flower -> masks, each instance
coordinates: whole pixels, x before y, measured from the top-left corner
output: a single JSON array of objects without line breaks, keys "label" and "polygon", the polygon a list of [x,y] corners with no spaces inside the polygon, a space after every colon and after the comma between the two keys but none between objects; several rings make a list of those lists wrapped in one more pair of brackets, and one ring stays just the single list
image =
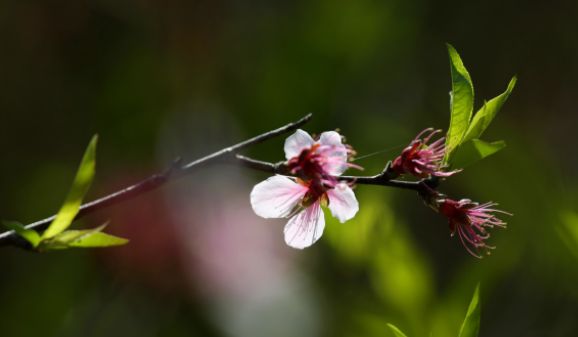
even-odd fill
[{"label": "flower", "polygon": [[353,153],[352,149],[342,143],[341,135],[334,131],[323,132],[320,136],[317,142],[305,131],[299,129],[291,136],[286,139],[284,149],[288,168],[290,173],[305,179],[315,179],[322,180],[324,183],[335,184],[337,181],[335,177],[340,175],[349,167],[358,167],[348,162],[348,156]]},{"label": "flower", "polygon": [[464,199],[457,201],[450,199],[442,199],[438,201],[438,211],[448,218],[452,237],[457,232],[462,243],[468,252],[475,257],[481,258],[480,250],[484,250],[489,255],[491,250],[496,247],[488,245],[484,242],[491,236],[486,229],[496,227],[505,228],[507,224],[495,216],[493,213],[512,214],[492,208],[498,204],[493,202],[488,202],[481,205],[468,199]]},{"label": "flower", "polygon": [[440,177],[447,177],[461,170],[456,170],[448,172],[443,171],[444,168],[443,159],[445,155],[445,137],[441,137],[429,145],[427,144],[433,136],[441,132],[441,130],[435,130],[432,128],[428,128],[419,133],[415,138],[392,163],[391,169],[398,174],[403,174],[408,173],[420,178],[426,178],[430,175]]},{"label": "flower", "polygon": [[331,212],[340,222],[344,222],[354,217],[359,209],[358,202],[350,186],[343,182],[339,182],[336,176],[340,175],[351,165],[346,161],[352,150],[342,143],[340,135],[336,131],[323,132],[317,142],[309,134],[302,130],[298,130],[293,135],[287,138],[284,148],[289,172],[298,177],[290,177],[279,175],[271,177],[255,186],[251,193],[251,204],[256,214],[264,218],[290,218],[284,229],[285,242],[291,247],[301,249],[308,247],[317,241],[322,235],[325,225],[324,214],[321,205],[327,206]]}]

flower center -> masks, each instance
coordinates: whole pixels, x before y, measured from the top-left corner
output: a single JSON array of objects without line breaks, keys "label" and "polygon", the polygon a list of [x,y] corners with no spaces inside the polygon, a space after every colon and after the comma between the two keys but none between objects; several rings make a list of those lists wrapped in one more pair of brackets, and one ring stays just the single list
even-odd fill
[{"label": "flower center", "polygon": [[324,168],[326,161],[325,155],[322,146],[319,144],[314,144],[309,148],[305,149],[297,156],[288,161],[288,167],[290,172],[304,179],[313,179],[320,180],[328,177],[328,175]]}]

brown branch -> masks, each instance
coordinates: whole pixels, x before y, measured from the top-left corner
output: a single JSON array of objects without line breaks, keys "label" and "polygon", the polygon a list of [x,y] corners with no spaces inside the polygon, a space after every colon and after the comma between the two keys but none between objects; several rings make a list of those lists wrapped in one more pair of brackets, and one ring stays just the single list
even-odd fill
[{"label": "brown branch", "polygon": [[[252,169],[274,174],[278,174],[291,176],[286,167],[284,162],[272,163],[253,159],[237,154],[237,152],[252,145],[260,143],[295,130],[306,123],[311,119],[313,114],[309,114],[299,120],[274,130],[262,134],[232,146],[223,149],[183,165],[180,160],[176,160],[169,169],[164,172],[155,174],[135,184],[90,202],[82,204],[75,220],[97,211],[133,198],[162,186],[167,183],[192,172],[196,169],[210,163],[223,162],[239,164]],[[437,185],[437,181],[429,179],[414,182],[394,180],[388,165],[382,173],[374,176],[342,176],[336,177],[338,180],[363,185],[372,185],[385,186],[415,191],[422,195],[428,194]],[[10,245],[28,248],[29,244],[13,231],[0,232],[0,246]],[[54,215],[27,225],[26,228],[38,231],[43,230],[55,219]]]},{"label": "brown branch", "polygon": [[[93,201],[83,204],[80,209],[75,219],[78,219],[102,209],[126,200],[130,200],[144,193],[158,188],[168,182],[190,173],[196,169],[210,163],[220,161],[220,160],[252,145],[260,143],[295,130],[308,122],[311,118],[313,114],[308,114],[299,120],[285,125],[277,129],[262,134],[229,147],[225,148],[201,158],[181,166],[179,160],[175,161],[169,169],[162,173],[155,174],[131,186],[125,188]],[[7,231],[0,234],[0,246],[13,245],[24,247],[28,246],[27,242],[22,239],[13,231]],[[45,229],[54,220],[55,215],[47,218],[37,221],[26,226],[27,229],[31,229],[39,231]]]},{"label": "brown branch", "polygon": [[[337,176],[336,178],[341,181],[350,182],[361,185],[372,185],[385,186],[403,189],[411,190],[421,193],[428,192],[433,186],[434,181],[430,179],[426,179],[419,181],[408,181],[394,180],[387,166],[380,174],[372,176]],[[277,174],[291,176],[291,175],[287,170],[283,162],[273,163],[257,160],[241,155],[236,155],[236,162],[246,167],[257,170],[273,174]]]}]

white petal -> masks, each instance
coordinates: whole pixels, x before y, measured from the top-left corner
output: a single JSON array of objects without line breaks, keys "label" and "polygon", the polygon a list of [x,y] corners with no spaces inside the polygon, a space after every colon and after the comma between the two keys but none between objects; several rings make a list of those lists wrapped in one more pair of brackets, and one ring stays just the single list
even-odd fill
[{"label": "white petal", "polygon": [[335,131],[326,131],[328,132],[324,132],[320,135],[319,142],[322,145],[342,145],[342,139],[339,133]]},{"label": "white petal", "polygon": [[264,218],[280,218],[289,216],[308,190],[306,186],[301,185],[290,179],[284,176],[276,175],[254,186],[250,196],[252,207],[256,214]]},{"label": "white petal", "polygon": [[341,175],[347,168],[347,162],[348,156],[347,147],[342,144],[341,137],[338,132],[332,131],[324,132],[320,135],[319,143],[327,148],[324,153],[327,158],[327,162],[323,167],[326,172],[332,175]]},{"label": "white petal", "polygon": [[334,151],[331,155],[330,153],[330,158],[328,162],[323,165],[323,169],[330,175],[338,176],[342,174],[346,171],[348,167],[347,162],[347,155],[345,151]]},{"label": "white petal", "polygon": [[325,171],[332,175],[341,175],[348,167],[347,162],[348,156],[346,147],[343,145],[332,146],[329,150],[325,152],[326,162],[323,166]]},{"label": "white petal", "polygon": [[294,248],[301,249],[311,246],[314,243],[322,236],[325,225],[324,213],[321,208],[319,201],[318,201],[297,214],[289,220],[284,229],[284,234],[285,242],[290,246]]},{"label": "white petal", "polygon": [[294,134],[288,137],[285,141],[284,148],[286,159],[288,160],[299,155],[303,149],[311,147],[314,143],[313,138],[306,132],[300,129],[298,129]]},{"label": "white petal", "polygon": [[326,191],[329,199],[329,204],[328,206],[331,211],[332,215],[338,219],[342,223],[353,218],[359,209],[359,204],[356,198],[352,189],[348,185],[344,183],[340,183],[333,189]]}]

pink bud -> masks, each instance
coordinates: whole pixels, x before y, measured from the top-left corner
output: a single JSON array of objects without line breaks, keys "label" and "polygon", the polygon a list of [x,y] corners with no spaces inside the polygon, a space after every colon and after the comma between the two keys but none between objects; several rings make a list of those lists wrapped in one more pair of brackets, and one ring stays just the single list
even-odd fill
[{"label": "pink bud", "polygon": [[460,171],[457,170],[446,172],[442,170],[446,167],[442,164],[445,154],[445,137],[441,137],[429,145],[427,144],[433,136],[441,132],[441,130],[435,130],[431,127],[420,132],[413,141],[402,151],[401,155],[396,158],[391,165],[391,169],[398,174],[410,174],[420,178],[426,178],[430,176],[447,177]]},{"label": "pink bud", "polygon": [[480,205],[468,199],[464,199],[457,201],[450,199],[441,199],[437,201],[438,205],[438,211],[448,218],[452,237],[457,232],[462,243],[468,252],[475,257],[481,258],[480,250],[484,250],[487,255],[496,247],[488,245],[485,242],[490,236],[487,230],[495,227],[505,228],[507,224],[494,215],[495,213],[512,214],[492,208],[498,204],[492,202],[488,202]]}]

